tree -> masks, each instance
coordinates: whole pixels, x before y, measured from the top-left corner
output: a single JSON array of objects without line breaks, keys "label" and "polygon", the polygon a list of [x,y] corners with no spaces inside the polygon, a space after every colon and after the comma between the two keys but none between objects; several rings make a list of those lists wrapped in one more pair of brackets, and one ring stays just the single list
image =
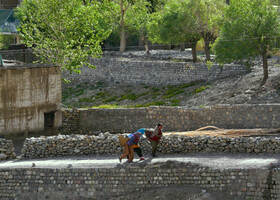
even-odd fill
[{"label": "tree", "polygon": [[271,5],[269,0],[231,0],[230,4],[226,10],[223,24],[220,35],[215,44],[214,49],[217,61],[221,63],[236,61],[240,61],[246,59],[253,59],[260,55],[262,56],[263,64],[263,79],[262,84],[264,84],[268,77],[268,71],[267,56],[269,52],[274,50],[276,38],[278,38],[280,34],[280,23],[278,19],[277,11],[278,10]]},{"label": "tree", "polygon": [[34,46],[34,53],[39,57],[41,62],[53,63],[59,66],[64,70],[68,70],[71,72],[80,72],[80,68],[85,64],[92,67],[89,62],[90,57],[97,57],[102,53],[100,44],[108,37],[111,31],[110,26],[110,18],[108,8],[110,4],[103,1],[102,3],[97,0],[70,0],[24,0],[16,10],[16,16],[21,20],[20,30],[22,41],[29,47]]},{"label": "tree", "polygon": [[189,0],[178,0],[174,1],[168,1],[164,6],[159,12],[154,13],[153,18],[148,25],[149,34],[149,38],[152,42],[163,43],[167,44],[170,43],[178,44],[187,43],[191,46],[192,50],[193,60],[195,63],[197,59],[196,54],[196,45],[201,37],[196,31],[196,20],[190,8],[191,4]]},{"label": "tree", "polygon": [[11,35],[5,35],[1,33],[0,34],[0,49],[7,49],[9,48],[12,43],[13,45],[14,39],[15,36]]},{"label": "tree", "polygon": [[117,24],[120,25],[115,27],[120,33],[120,52],[124,52],[126,49],[126,41],[129,34],[129,32],[134,32],[139,30],[146,22],[149,11],[150,4],[148,1],[144,0],[113,0],[116,4],[117,5],[116,18],[118,20]]},{"label": "tree", "polygon": [[196,26],[195,31],[199,33],[203,39],[204,41],[204,48],[206,56],[206,61],[210,60],[210,44],[212,44],[216,39],[218,35],[219,26],[219,22],[223,16],[224,9],[226,5],[224,0],[190,0],[192,8],[194,17],[196,20]]}]

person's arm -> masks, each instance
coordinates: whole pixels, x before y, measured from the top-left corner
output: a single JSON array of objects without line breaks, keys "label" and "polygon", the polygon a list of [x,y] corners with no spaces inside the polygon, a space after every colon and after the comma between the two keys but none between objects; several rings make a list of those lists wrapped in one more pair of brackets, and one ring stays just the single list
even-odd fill
[{"label": "person's arm", "polygon": [[158,134],[158,130],[157,127],[156,127],[151,135],[151,139],[152,138]]},{"label": "person's arm", "polygon": [[160,131],[157,137],[160,138],[162,137],[162,131]]}]

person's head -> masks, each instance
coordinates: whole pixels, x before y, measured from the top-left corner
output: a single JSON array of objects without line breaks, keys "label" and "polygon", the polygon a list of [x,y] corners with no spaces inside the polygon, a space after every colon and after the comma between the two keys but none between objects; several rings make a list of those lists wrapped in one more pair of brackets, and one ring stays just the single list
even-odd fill
[{"label": "person's head", "polygon": [[160,131],[162,128],[162,123],[159,123],[157,126]]}]

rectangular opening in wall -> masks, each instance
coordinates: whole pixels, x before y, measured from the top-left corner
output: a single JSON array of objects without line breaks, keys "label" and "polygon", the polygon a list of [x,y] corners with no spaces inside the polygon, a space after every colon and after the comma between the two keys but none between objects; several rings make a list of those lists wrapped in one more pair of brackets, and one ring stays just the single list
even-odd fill
[{"label": "rectangular opening in wall", "polygon": [[47,130],[53,129],[54,127],[55,112],[50,112],[48,113],[44,113],[44,129]]}]

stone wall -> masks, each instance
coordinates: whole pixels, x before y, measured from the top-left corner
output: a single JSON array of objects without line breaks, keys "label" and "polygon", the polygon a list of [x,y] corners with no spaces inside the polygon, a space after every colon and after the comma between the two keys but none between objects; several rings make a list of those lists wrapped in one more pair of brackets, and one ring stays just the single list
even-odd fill
[{"label": "stone wall", "polygon": [[[33,53],[32,49],[15,49],[13,50],[6,50],[2,52],[1,53],[2,58],[6,60],[15,60],[20,62],[29,63],[33,63],[33,62],[38,60],[38,59]],[[5,66],[5,63],[4,64]]]},{"label": "stone wall", "polygon": [[162,85],[173,85],[186,83],[203,80],[207,81],[220,78],[237,75],[244,74],[247,70],[245,66],[237,65],[234,64],[221,66],[213,65],[209,70],[206,64],[201,63],[179,62],[173,62],[161,60],[149,60],[141,59],[143,60],[128,58],[116,58],[105,57],[105,58],[92,60],[92,64],[98,68],[94,69],[84,67],[81,74],[71,74],[64,72],[63,77],[71,80],[94,81],[100,81],[112,83],[133,84]]},{"label": "stone wall", "polygon": [[0,71],[0,135],[5,137],[13,134],[40,131],[51,128],[58,127],[61,125],[61,76],[59,67],[37,64],[27,64],[29,65],[15,66],[11,66],[7,68],[1,68]]},{"label": "stone wall", "polygon": [[[167,162],[162,164],[132,165],[116,167],[94,168],[59,168],[55,169],[51,168],[4,168],[0,169],[0,198],[4,200],[8,200],[12,199],[16,200],[25,199],[35,200],[52,199],[70,199],[74,200],[87,199],[132,199],[137,194],[144,194],[149,191],[153,191],[154,194],[161,190],[171,195],[170,199],[179,199],[180,193],[175,189],[181,187],[183,190],[184,199],[191,193],[197,192],[201,193],[201,189],[207,192],[213,191],[217,194],[224,191],[224,196],[218,199],[231,199],[235,200],[252,199],[256,200],[267,199],[280,199],[280,169],[216,169],[198,166],[196,165]],[[198,190],[190,191],[189,186],[197,187]]]},{"label": "stone wall", "polygon": [[13,142],[11,140],[7,140],[3,139],[0,138],[0,160],[2,160],[14,158],[16,157],[14,150]]},{"label": "stone wall", "polygon": [[[44,158],[68,156],[102,155],[121,155],[123,148],[119,143],[118,135],[113,135],[109,133],[102,133],[98,136],[78,135],[64,135],[35,138],[27,138],[24,142],[23,148],[21,154],[22,159]],[[235,153],[280,153],[280,138],[276,137],[272,137],[268,138],[264,137],[238,137],[234,138],[224,137],[196,136],[174,135],[163,136],[157,150],[159,154],[186,154],[196,152],[200,152],[207,153],[211,152],[220,153],[226,152]],[[139,143],[144,154],[148,155],[151,151],[151,144],[143,137]]]},{"label": "stone wall", "polygon": [[209,107],[199,108],[177,107],[158,107],[136,108],[131,109],[127,108],[113,109],[93,109],[63,110],[63,129],[60,133],[67,134],[91,134],[95,132],[126,133],[135,131],[142,127],[147,128],[154,128],[159,122],[163,123],[163,131],[182,131],[195,130],[202,127],[210,125],[226,129],[242,129],[263,128],[267,128],[271,129],[280,127],[280,104],[252,105],[248,105],[220,105]]}]

